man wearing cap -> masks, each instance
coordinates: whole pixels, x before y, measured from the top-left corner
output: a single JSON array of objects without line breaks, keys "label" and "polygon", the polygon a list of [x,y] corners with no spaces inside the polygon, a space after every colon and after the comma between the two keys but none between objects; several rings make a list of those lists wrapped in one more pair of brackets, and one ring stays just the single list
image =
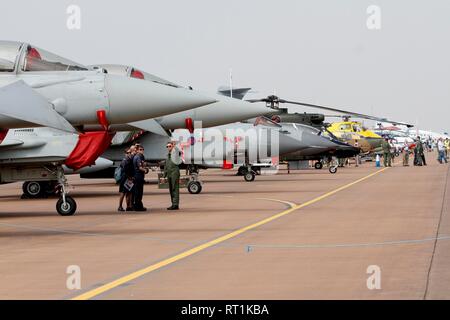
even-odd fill
[{"label": "man wearing cap", "polygon": [[176,147],[176,143],[174,141],[170,141],[166,146],[168,153],[164,168],[164,176],[168,181],[172,205],[166,210],[179,210],[179,183],[180,175],[179,164],[181,164],[181,151]]}]

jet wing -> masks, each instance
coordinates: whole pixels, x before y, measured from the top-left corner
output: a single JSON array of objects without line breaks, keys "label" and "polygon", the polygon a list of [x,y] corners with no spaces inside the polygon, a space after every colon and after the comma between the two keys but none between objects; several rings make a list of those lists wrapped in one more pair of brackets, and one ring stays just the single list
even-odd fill
[{"label": "jet wing", "polygon": [[164,129],[155,119],[149,119],[145,120],[135,122],[131,123],[128,124],[139,129],[150,132],[160,135],[164,136],[168,136],[167,132]]},{"label": "jet wing", "polygon": [[63,117],[54,110],[52,105],[43,97],[35,91],[24,82],[21,80],[0,88],[0,114],[9,117],[40,125],[45,127],[49,127],[73,133],[77,132],[75,128]]}]

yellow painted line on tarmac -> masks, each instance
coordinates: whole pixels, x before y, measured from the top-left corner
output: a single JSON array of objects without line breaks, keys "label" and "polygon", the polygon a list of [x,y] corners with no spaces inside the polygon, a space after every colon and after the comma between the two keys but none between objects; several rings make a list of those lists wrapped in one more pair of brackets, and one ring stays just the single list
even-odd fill
[{"label": "yellow painted line on tarmac", "polygon": [[129,274],[118,279],[86,292],[73,298],[72,300],[86,300],[91,299],[97,296],[140,277],[154,271],[193,255],[199,252],[228,240],[231,239],[248,231],[259,227],[289,214],[295,211],[318,202],[337,193],[366,180],[388,169],[389,168],[383,168],[362,178],[313,199],[302,204],[296,205],[286,210],[267,218],[255,223],[239,229],[210,241],[200,245],[176,255],[144,268]]}]

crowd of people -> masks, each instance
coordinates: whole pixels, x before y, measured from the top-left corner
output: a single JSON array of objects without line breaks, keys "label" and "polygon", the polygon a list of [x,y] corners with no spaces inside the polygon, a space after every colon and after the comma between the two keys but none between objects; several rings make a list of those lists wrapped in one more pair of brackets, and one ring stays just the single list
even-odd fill
[{"label": "crowd of people", "polygon": [[[125,155],[120,165],[116,170],[115,177],[119,185],[119,190],[120,196],[118,210],[119,212],[130,211],[148,211],[143,202],[145,176],[150,170],[145,160],[144,151],[144,147],[139,144],[135,144],[125,150]],[[179,181],[180,175],[179,166],[181,153],[176,146],[176,142],[171,141],[167,145],[168,155],[164,167],[164,178],[168,181],[172,205],[166,209],[170,210],[179,210]],[[122,207],[125,199],[126,208]]]},{"label": "crowd of people", "polygon": [[431,152],[435,148],[439,154],[437,159],[440,164],[448,163],[448,158],[450,151],[450,139],[448,138],[444,139],[440,138],[435,141],[428,139],[424,142],[422,140],[419,135],[415,140],[415,147],[411,149],[411,145],[406,141],[404,145],[400,150],[395,150],[392,143],[386,137],[382,144],[382,149],[384,164],[385,167],[391,167],[394,156],[394,152],[397,151],[401,152],[403,156],[403,166],[409,166],[409,157],[412,152],[414,156],[413,166],[426,166],[427,164],[425,154],[426,151]]}]

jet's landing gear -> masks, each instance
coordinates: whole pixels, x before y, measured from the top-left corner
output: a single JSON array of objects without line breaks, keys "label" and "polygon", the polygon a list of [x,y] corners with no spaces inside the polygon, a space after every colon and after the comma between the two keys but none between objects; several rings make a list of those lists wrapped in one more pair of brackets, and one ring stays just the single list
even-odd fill
[{"label": "jet's landing gear", "polygon": [[314,165],[315,169],[320,170],[323,168],[323,163],[320,161],[316,162]]},{"label": "jet's landing gear", "polygon": [[331,174],[335,174],[337,171],[338,167],[336,166],[331,166],[329,167],[329,171]]},{"label": "jet's landing gear", "polygon": [[252,171],[248,172],[246,172],[244,176],[245,181],[248,182],[253,182],[255,179],[256,178],[256,174]]},{"label": "jet's landing gear", "polygon": [[252,166],[248,164],[249,165],[246,165],[239,167],[238,171],[238,175],[240,175],[244,176],[244,180],[247,182],[251,182],[255,180],[257,173],[255,170],[253,170]]},{"label": "jet's landing gear", "polygon": [[25,181],[22,186],[23,194],[21,198],[23,199],[27,199],[46,198],[57,193],[57,181]]},{"label": "jet's landing gear", "polygon": [[202,189],[202,186],[200,182],[198,181],[194,181],[192,180],[188,183],[187,188],[189,193],[193,194],[197,194],[201,193]]},{"label": "jet's landing gear", "polygon": [[190,165],[187,169],[187,172],[189,176],[189,180],[187,184],[187,189],[190,194],[200,194],[202,190],[202,183],[199,178],[199,171],[200,171],[198,167],[194,165]]},{"label": "jet's landing gear", "polygon": [[[238,167],[238,169],[237,176],[244,176],[245,178],[245,175],[248,171],[249,166],[245,165]],[[261,167],[254,166],[250,166],[251,171],[256,175],[261,175]]]},{"label": "jet's landing gear", "polygon": [[72,197],[68,196],[66,190],[68,186],[66,177],[65,176],[62,167],[58,167],[57,172],[58,182],[58,186],[61,192],[61,196],[56,205],[56,209],[58,213],[62,216],[71,216],[75,214],[77,207],[77,205],[75,201]]},{"label": "jet's landing gear", "polygon": [[339,159],[333,158],[333,159],[329,161],[329,167],[328,169],[331,174],[333,174],[337,173],[338,168],[340,163]]}]

